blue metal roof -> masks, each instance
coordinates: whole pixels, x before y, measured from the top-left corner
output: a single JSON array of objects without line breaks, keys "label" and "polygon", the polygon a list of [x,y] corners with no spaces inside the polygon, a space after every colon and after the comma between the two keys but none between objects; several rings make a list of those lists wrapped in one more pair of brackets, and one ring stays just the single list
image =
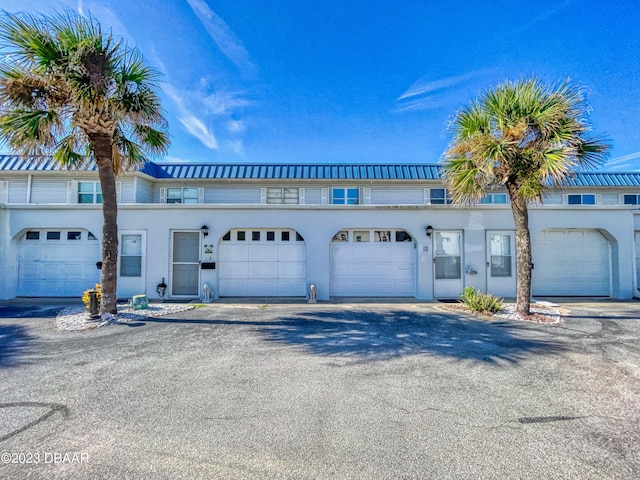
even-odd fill
[{"label": "blue metal roof", "polygon": [[439,179],[439,165],[419,164],[319,164],[222,164],[148,163],[139,171],[158,178],[193,179],[283,179],[314,180],[318,179],[345,180],[378,180],[382,179],[401,180]]},{"label": "blue metal roof", "polygon": [[[409,180],[440,180],[440,165],[436,164],[242,164],[192,163],[161,163],[147,162],[139,171],[157,179],[209,179],[232,180]],[[615,172],[578,172],[566,181],[566,186],[581,187],[640,187],[640,172],[619,173]],[[62,168],[54,162],[50,156],[0,155],[0,171],[65,171],[74,169]],[[96,163],[91,160],[76,170],[97,171]]]},{"label": "blue metal roof", "polygon": [[0,155],[0,171],[65,171],[72,170],[97,171],[97,166],[93,160],[89,160],[83,164],[80,168],[72,168],[62,167],[52,160],[52,156],[32,156],[10,155]]}]

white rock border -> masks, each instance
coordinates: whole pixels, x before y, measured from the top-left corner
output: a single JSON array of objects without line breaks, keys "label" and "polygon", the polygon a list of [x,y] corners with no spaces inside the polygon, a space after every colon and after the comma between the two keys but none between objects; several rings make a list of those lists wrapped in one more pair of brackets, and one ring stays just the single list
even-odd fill
[{"label": "white rock border", "polygon": [[139,310],[134,310],[128,306],[118,306],[118,315],[105,314],[100,318],[96,320],[91,320],[85,308],[80,306],[67,307],[59,312],[54,322],[57,329],[63,331],[80,331],[92,329],[112,324],[127,323],[134,321],[143,321],[148,318],[155,318],[174,313],[194,309],[195,305],[183,304],[150,304],[147,309]]}]

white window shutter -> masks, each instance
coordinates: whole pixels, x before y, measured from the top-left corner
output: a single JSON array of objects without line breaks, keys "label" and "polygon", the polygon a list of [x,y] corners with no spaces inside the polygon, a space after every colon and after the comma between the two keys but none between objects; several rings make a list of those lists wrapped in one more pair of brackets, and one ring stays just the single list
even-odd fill
[{"label": "white window shutter", "polygon": [[622,205],[623,203],[624,205],[624,194],[619,194],[618,197],[618,203]]},{"label": "white window shutter", "polygon": [[371,204],[371,188],[364,188],[364,204]]},{"label": "white window shutter", "polygon": [[602,203],[602,195],[600,194],[596,194],[596,203],[597,205],[601,205]]},{"label": "white window shutter", "polygon": [[568,194],[562,194],[562,203],[564,204],[568,204]]},{"label": "white window shutter", "polygon": [[198,188],[198,203],[204,203],[204,197],[205,191],[204,193],[204,188]]},{"label": "white window shutter", "polygon": [[122,182],[116,182],[116,193],[117,203],[121,203],[121,199],[122,195],[121,196],[122,188]]},{"label": "white window shutter", "polygon": [[76,180],[70,180],[72,181],[68,181],[67,188],[67,203],[70,204],[74,204],[78,203],[78,181]]},{"label": "white window shutter", "polygon": [[0,183],[0,203],[6,204],[8,203],[9,183],[8,181],[3,181],[1,182]]},{"label": "white window shutter", "polygon": [[328,188],[322,188],[321,191],[321,203],[323,204],[327,204],[328,202]]},{"label": "white window shutter", "polygon": [[267,203],[266,198],[267,200],[267,189],[265,188],[261,188],[260,190],[261,204],[265,204]]},{"label": "white window shutter", "polygon": [[299,188],[299,204],[304,204],[306,203],[305,198],[305,188]]},{"label": "white window shutter", "polygon": [[166,203],[166,189],[165,187],[161,187],[159,190],[159,203]]},{"label": "white window shutter", "polygon": [[429,188],[425,188],[424,191],[424,204],[430,204],[430,190]]}]

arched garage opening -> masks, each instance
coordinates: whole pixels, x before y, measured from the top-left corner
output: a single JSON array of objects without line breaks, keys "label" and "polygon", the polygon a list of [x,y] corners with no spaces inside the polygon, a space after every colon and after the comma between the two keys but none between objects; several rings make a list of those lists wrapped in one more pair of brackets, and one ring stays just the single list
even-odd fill
[{"label": "arched garage opening", "polygon": [[405,230],[380,228],[382,229],[344,229],[335,234],[331,241],[330,262],[330,295],[335,296],[372,296],[415,297],[416,285],[416,252],[413,237]]},{"label": "arched garage opening", "polygon": [[261,228],[241,228],[229,230],[220,240],[219,255],[219,286],[220,296],[306,296],[306,245],[303,237],[296,231],[291,229]]},{"label": "arched garage opening", "polygon": [[611,296],[612,288],[612,243],[616,242],[607,234],[597,229],[545,229],[533,238],[532,245],[534,268],[532,272],[532,295],[539,296]]},{"label": "arched garage opening", "polygon": [[100,281],[100,271],[95,264],[101,261],[100,243],[93,233],[85,229],[50,229],[34,228],[22,232],[18,238],[18,296],[29,297],[81,297],[84,291],[91,288]]}]

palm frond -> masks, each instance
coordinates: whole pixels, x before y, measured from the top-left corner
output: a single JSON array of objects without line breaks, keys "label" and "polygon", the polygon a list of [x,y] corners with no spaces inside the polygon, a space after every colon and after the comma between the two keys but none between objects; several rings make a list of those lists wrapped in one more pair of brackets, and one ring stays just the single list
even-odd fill
[{"label": "palm frond", "polygon": [[563,180],[577,168],[587,168],[595,166],[603,161],[609,145],[601,139],[588,137],[587,108],[583,89],[567,80],[548,86],[537,77],[515,81],[507,81],[488,91],[457,112],[449,126],[451,142],[445,155],[444,176],[454,201],[468,202],[478,196],[480,192],[500,185],[507,186],[511,196],[515,192],[526,200],[539,200],[549,187],[561,185]]}]

